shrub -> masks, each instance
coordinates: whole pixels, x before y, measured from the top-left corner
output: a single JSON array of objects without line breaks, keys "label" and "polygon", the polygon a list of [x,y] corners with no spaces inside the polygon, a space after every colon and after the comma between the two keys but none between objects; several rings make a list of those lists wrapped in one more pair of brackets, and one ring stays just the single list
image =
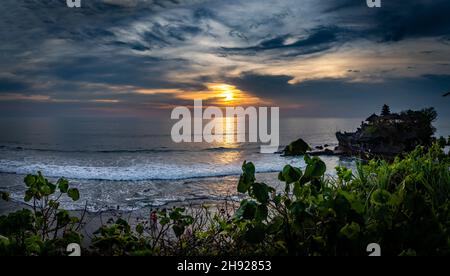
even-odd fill
[{"label": "shrub", "polygon": [[[65,248],[70,243],[81,243],[82,236],[78,232],[82,222],[78,217],[70,216],[68,211],[59,208],[61,196],[66,195],[76,202],[79,198],[79,190],[69,187],[69,182],[63,178],[58,180],[56,184],[50,183],[39,171],[37,175],[28,175],[24,178],[24,182],[27,187],[25,192],[24,201],[31,204],[31,210],[25,209],[0,217],[0,233],[2,236],[0,246],[0,255],[65,255]],[[8,200],[9,194],[2,192],[2,198]]]},{"label": "shrub", "polygon": [[307,166],[305,170],[287,165],[279,175],[279,179],[285,183],[285,192],[278,194],[265,184],[256,182],[254,176],[254,166],[250,163],[244,163],[243,168],[241,191],[246,193],[250,198],[241,202],[241,206],[236,215],[240,220],[247,222],[243,237],[250,243],[255,243],[254,252],[272,255],[280,254],[297,255],[365,255],[366,245],[373,243],[380,243],[384,255],[404,255],[413,252],[417,255],[448,255],[450,251],[449,234],[450,186],[449,157],[444,155],[439,145],[435,144],[427,152],[423,147],[419,147],[402,159],[398,158],[392,163],[374,160],[366,164],[359,164],[355,175],[345,168],[337,168],[338,181],[328,181],[325,176],[325,164],[319,159],[304,155]]}]

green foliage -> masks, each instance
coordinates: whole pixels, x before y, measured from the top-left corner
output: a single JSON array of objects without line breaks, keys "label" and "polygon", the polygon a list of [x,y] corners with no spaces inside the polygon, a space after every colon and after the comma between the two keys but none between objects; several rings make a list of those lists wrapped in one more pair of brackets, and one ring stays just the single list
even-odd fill
[{"label": "green foliage", "polygon": [[92,242],[92,246],[97,250],[103,254],[111,256],[125,255],[129,252],[145,249],[145,246],[139,242],[139,238],[131,231],[131,228],[127,221],[120,218],[113,223],[103,226],[94,233],[96,235]]},{"label": "green foliage", "polygon": [[70,188],[72,189],[68,189],[67,192],[68,196],[74,201],[78,201],[80,197],[80,195],[78,189]]},{"label": "green foliage", "polygon": [[[336,168],[338,179],[331,182],[324,177],[325,165],[319,158],[312,158],[305,156],[306,167],[303,171],[288,165],[279,174],[279,180],[285,182],[285,191],[277,195],[271,189],[264,198],[261,194],[251,193],[251,188],[247,192],[249,198],[242,201],[236,215],[240,223],[245,222],[242,238],[251,245],[251,250],[246,254],[261,253],[271,255],[366,255],[365,248],[367,244],[375,242],[382,245],[384,255],[450,255],[450,210],[449,206],[450,184],[450,159],[442,151],[436,143],[427,152],[423,147],[419,147],[404,158],[398,158],[392,163],[374,160],[366,164],[358,164],[356,172],[340,166]],[[257,216],[257,209],[264,204],[268,209],[263,219]],[[252,188],[253,182],[247,185]]]},{"label": "green foliage", "polygon": [[[162,249],[169,250],[177,246],[170,247],[169,245],[174,243],[178,246],[183,247],[183,245],[187,230],[194,223],[194,218],[186,213],[186,209],[175,207],[169,210],[165,209],[156,212],[152,212],[152,217],[150,223],[140,223],[135,226],[133,231],[128,222],[121,218],[115,221],[111,220],[105,225],[98,229],[95,233],[92,244],[92,248],[97,254],[119,256],[125,255],[132,256],[144,256],[159,255]],[[174,240],[178,240],[177,244]]]},{"label": "green foliage", "polygon": [[353,177],[353,173],[352,170],[345,167],[339,167],[339,166],[335,168],[338,177],[339,183],[340,184],[345,184],[351,181]]},{"label": "green foliage", "polygon": [[[69,212],[59,208],[60,205],[59,200],[65,194],[75,201],[79,199],[79,193],[77,189],[73,188],[69,188],[69,182],[64,179],[59,179],[56,184],[51,183],[39,171],[37,175],[27,175],[24,179],[24,183],[28,189],[25,192],[24,201],[31,203],[31,209],[25,209],[0,217],[0,233],[3,237],[0,249],[0,255],[65,255],[65,247],[72,242],[81,243],[82,235],[78,233],[81,223],[80,219],[70,216]],[[9,194],[2,192],[2,199],[8,200]]]}]

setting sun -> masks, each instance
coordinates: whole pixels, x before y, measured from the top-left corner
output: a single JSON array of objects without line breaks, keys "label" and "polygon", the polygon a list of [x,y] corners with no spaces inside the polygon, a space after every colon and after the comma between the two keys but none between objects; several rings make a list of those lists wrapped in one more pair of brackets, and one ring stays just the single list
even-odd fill
[{"label": "setting sun", "polygon": [[226,101],[232,101],[233,99],[233,93],[232,91],[228,91],[223,94],[223,95]]},{"label": "setting sun", "polygon": [[178,89],[136,89],[136,93],[149,95],[166,94],[174,94],[176,98],[186,100],[198,99],[209,100],[209,104],[220,106],[229,106],[238,103],[241,105],[246,105],[267,104],[270,102],[265,101],[246,92],[241,90],[233,85],[222,83],[204,83],[206,89],[198,91],[186,91]]},{"label": "setting sun", "polygon": [[225,101],[231,101],[236,97],[233,95],[242,93],[241,91],[234,86],[226,84],[209,84],[208,87],[209,90],[216,92],[216,94],[220,97],[224,98]]}]

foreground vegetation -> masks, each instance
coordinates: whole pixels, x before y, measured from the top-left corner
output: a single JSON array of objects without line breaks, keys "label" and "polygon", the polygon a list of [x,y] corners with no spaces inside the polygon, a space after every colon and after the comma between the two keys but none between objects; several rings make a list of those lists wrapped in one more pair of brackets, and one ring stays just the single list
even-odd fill
[{"label": "foreground vegetation", "polygon": [[[189,256],[204,255],[290,255],[305,256],[328,255],[368,255],[366,248],[369,243],[379,243],[383,255],[450,255],[450,159],[437,143],[428,149],[419,146],[409,154],[390,163],[380,160],[373,160],[364,164],[358,164],[356,171],[341,167],[336,168],[337,178],[325,176],[326,164],[317,157],[304,156],[307,165],[304,170],[287,165],[277,176],[284,184],[284,189],[280,191],[256,180],[254,164],[244,163],[237,189],[248,196],[235,209],[226,207],[215,212],[204,207],[191,209],[177,208],[153,211],[145,221],[133,226],[123,219],[113,220],[96,231],[90,247],[82,249],[82,255],[184,255]],[[78,190],[69,188],[69,183],[63,178],[53,185],[40,174],[24,178],[28,188],[24,200],[33,204],[32,210],[24,210],[0,217],[0,255],[66,255],[65,247],[72,242],[81,243],[83,238],[80,233],[81,219],[73,217],[66,211],[59,208],[58,200],[63,196],[68,196],[74,200],[79,200]],[[8,199],[8,193],[1,193],[2,199]]]}]

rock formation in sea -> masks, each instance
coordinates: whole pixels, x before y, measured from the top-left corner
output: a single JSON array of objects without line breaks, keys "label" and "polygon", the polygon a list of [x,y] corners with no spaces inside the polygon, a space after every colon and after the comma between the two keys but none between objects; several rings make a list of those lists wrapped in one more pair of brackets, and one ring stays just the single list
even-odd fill
[{"label": "rock formation in sea", "polygon": [[339,144],[336,150],[345,154],[359,156],[366,158],[381,157],[390,158],[411,151],[418,145],[430,146],[434,140],[433,136],[435,129],[432,124],[438,116],[434,108],[430,108],[417,111],[410,110],[399,113],[391,113],[389,107],[385,104],[380,115],[374,114],[367,118],[354,133],[340,132],[336,133]]}]

